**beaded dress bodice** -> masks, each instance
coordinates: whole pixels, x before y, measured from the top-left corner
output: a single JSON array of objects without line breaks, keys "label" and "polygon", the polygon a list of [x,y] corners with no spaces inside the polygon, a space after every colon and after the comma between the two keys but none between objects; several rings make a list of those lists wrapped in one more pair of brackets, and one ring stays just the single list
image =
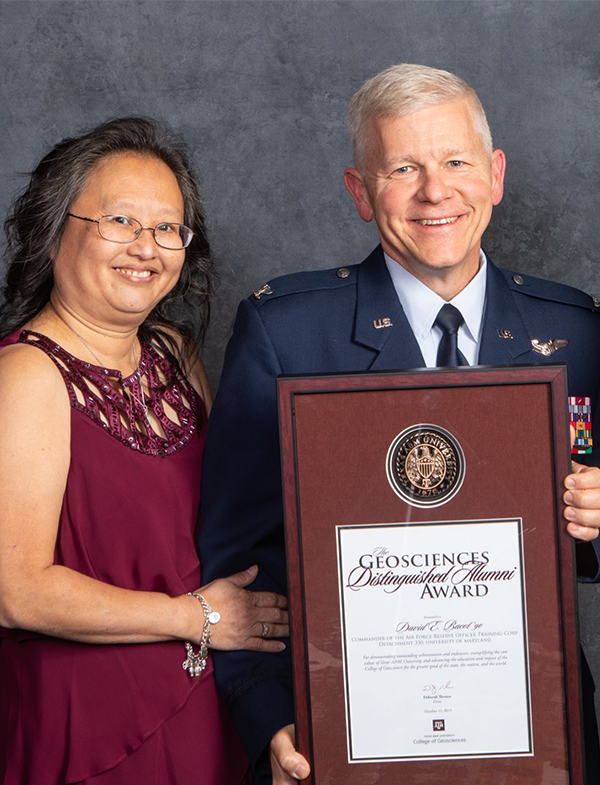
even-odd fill
[{"label": "beaded dress bodice", "polygon": [[45,335],[24,329],[19,335],[18,342],[36,346],[52,359],[64,379],[72,407],[83,413],[124,444],[141,453],[156,456],[170,455],[186,445],[198,426],[198,395],[188,382],[172,378],[172,358],[163,341],[154,335],[152,343],[141,341],[141,354],[138,368],[132,376],[124,377],[120,371],[90,364],[75,357]]}]

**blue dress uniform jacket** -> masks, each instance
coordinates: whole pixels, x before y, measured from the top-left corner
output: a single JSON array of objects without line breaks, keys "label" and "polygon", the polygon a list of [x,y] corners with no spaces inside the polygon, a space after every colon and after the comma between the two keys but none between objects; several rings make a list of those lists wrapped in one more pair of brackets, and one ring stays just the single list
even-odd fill
[{"label": "blue dress uniform jacket", "polygon": [[[204,462],[200,546],[204,582],[259,564],[260,573],[252,588],[287,593],[276,387],[276,376],[320,373],[401,370],[425,366],[420,349],[407,321],[378,246],[361,265],[321,271],[297,273],[278,278],[240,304],[233,335],[227,349],[222,380],[210,418]],[[511,365],[568,363],[569,395],[591,396],[594,408],[597,404],[600,384],[600,316],[591,297],[574,288],[501,270],[488,261],[486,305],[479,357],[480,365]],[[217,681],[254,766],[274,733],[293,720],[293,701],[288,650],[277,655],[252,652],[214,652]],[[532,350],[532,338],[544,343],[554,339],[568,339],[569,344],[547,357]],[[596,445],[600,445],[598,427],[594,436]],[[598,413],[592,423],[600,426]]]}]

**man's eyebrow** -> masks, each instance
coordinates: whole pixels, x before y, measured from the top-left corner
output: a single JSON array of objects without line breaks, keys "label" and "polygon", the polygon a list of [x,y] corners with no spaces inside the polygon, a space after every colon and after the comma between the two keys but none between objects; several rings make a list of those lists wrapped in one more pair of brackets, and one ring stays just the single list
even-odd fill
[{"label": "man's eyebrow", "polygon": [[458,158],[463,157],[467,155],[471,152],[470,149],[464,148],[457,148],[448,148],[441,151],[441,155],[446,158]]},{"label": "man's eyebrow", "polygon": [[396,165],[401,164],[408,164],[416,162],[414,156],[407,154],[395,153],[389,156],[382,160],[382,166],[385,168]]}]

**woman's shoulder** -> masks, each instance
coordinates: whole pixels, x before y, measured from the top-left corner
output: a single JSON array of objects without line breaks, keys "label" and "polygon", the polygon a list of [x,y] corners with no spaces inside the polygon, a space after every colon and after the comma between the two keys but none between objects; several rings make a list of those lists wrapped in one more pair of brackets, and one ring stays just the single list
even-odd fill
[{"label": "woman's shoulder", "polygon": [[29,330],[20,330],[0,341],[0,366],[7,372],[17,370],[24,373],[28,373],[30,369],[44,373],[43,368],[55,369],[55,365],[45,352],[40,350],[36,340],[27,340],[31,334]]},{"label": "woman's shoulder", "polygon": [[70,436],[71,409],[67,390],[60,373],[48,356],[34,346],[21,343],[13,343],[0,349],[0,452],[3,456],[0,462],[0,472],[3,482],[25,485],[27,472],[39,476],[67,468]]},{"label": "woman's shoulder", "polygon": [[45,411],[54,399],[61,404],[68,405],[68,395],[60,373],[52,359],[32,342],[20,341],[22,330],[0,341],[0,399],[5,405],[8,400],[17,400],[21,398],[29,402],[43,402]]}]

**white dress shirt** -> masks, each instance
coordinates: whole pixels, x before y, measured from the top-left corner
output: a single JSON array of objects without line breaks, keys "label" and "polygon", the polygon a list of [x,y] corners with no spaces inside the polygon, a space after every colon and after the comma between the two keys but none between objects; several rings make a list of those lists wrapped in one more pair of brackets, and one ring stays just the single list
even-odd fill
[{"label": "white dress shirt", "polygon": [[[433,325],[439,311],[446,301],[430,289],[384,252],[385,261],[401,304],[419,346],[427,367],[436,367],[437,353],[442,334],[439,327]],[[464,319],[464,324],[458,329],[458,347],[470,365],[477,365],[478,361],[482,327],[485,306],[487,261],[484,253],[480,250],[480,266],[478,272],[465,288],[449,302],[459,309]]]}]

